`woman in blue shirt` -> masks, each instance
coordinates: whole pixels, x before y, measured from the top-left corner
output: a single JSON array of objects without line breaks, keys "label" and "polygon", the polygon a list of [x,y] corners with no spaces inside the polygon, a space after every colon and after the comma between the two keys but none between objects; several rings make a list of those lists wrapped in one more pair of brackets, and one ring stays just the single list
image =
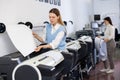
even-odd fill
[{"label": "woman in blue shirt", "polygon": [[40,41],[44,43],[48,43],[46,45],[42,45],[38,46],[35,50],[37,52],[41,50],[43,48],[48,48],[53,49],[64,50],[65,49],[66,41],[65,43],[66,37],[66,29],[65,29],[63,21],[62,21],[60,13],[58,9],[56,8],[54,8],[49,11],[49,15],[50,25],[49,23],[46,27],[46,37],[45,41],[39,36],[35,33],[33,32],[34,37]]}]

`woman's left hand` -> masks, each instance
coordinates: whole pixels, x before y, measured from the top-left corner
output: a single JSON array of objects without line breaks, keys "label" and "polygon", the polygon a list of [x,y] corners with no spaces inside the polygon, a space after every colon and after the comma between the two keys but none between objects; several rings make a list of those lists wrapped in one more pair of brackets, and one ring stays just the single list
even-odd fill
[{"label": "woman's left hand", "polygon": [[106,42],[110,41],[109,40],[105,38],[104,41]]}]

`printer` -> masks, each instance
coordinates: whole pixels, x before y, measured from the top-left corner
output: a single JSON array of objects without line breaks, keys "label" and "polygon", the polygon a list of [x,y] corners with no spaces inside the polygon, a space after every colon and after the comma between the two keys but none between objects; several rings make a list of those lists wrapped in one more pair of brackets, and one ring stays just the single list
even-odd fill
[{"label": "printer", "polygon": [[[39,52],[34,52],[34,50],[36,46],[33,39],[32,34],[30,29],[24,25],[6,25],[6,32],[5,32],[1,34],[3,38],[0,38],[5,40],[0,40],[1,42],[0,43],[3,43],[4,46],[1,49],[2,52],[0,54],[0,76],[2,76],[4,80],[61,80],[59,79],[63,78],[63,80],[72,80],[70,79],[79,80],[81,77],[81,80],[83,79],[82,76],[82,74],[80,70],[80,60],[85,59],[83,58],[87,55],[86,51],[87,47],[85,42],[79,40],[75,40],[71,41],[66,44],[66,51],[51,50],[47,49],[44,50],[44,49]],[[76,72],[78,73],[76,76]],[[80,77],[79,75],[80,73]]]},{"label": "printer", "polygon": [[[12,80],[56,80],[51,76],[48,75],[52,74],[52,72],[56,71],[57,65],[63,61],[64,59],[63,55],[59,52],[61,51],[55,50],[51,50],[49,51],[48,51],[39,55],[35,57],[33,57],[29,59],[24,61],[16,66],[13,71],[12,76]],[[47,79],[45,79],[45,78],[49,77],[47,76],[52,77]],[[61,69],[60,71],[62,71]]]},{"label": "printer", "polygon": [[[3,46],[0,47],[2,47],[0,51],[0,76],[2,76],[4,80],[54,80],[53,78],[44,79],[43,74],[46,74],[51,77],[51,74],[52,72],[52,76],[56,72],[58,72],[63,70],[59,68],[58,67],[58,71],[57,71],[56,67],[64,60],[64,58],[60,51],[55,50],[51,50],[47,52],[41,53],[35,53],[39,55],[32,57],[31,57],[28,55],[35,54],[34,51],[35,47],[36,47],[33,41],[34,39],[30,36],[32,36],[30,29],[24,25],[6,25],[6,32],[5,32],[1,34],[0,35],[4,38],[0,38],[0,40]],[[29,73],[29,74],[27,74],[24,72],[28,72],[26,71],[31,71],[27,73]],[[32,76],[30,78],[31,74],[30,73],[33,73]],[[24,71],[22,74],[22,68]],[[26,77],[29,76],[29,77],[29,79]],[[49,75],[50,70],[51,72]],[[36,78],[34,75],[35,74]],[[27,65],[27,69],[26,67]],[[41,68],[41,72],[40,70]],[[45,78],[47,78],[46,76]],[[9,44],[6,44],[7,43]],[[59,73],[56,73],[57,74]]]}]

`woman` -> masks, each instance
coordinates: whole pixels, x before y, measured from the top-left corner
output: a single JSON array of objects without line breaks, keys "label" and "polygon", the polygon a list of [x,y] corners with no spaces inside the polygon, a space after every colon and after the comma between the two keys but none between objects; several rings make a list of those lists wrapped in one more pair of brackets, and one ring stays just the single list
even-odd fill
[{"label": "woman", "polygon": [[[104,22],[106,26],[106,29],[104,35],[105,35],[104,38],[105,43],[106,41],[107,53],[108,61],[107,63],[107,60],[105,61],[104,62],[105,69],[100,70],[103,72],[110,73],[114,72],[114,67],[113,58],[113,54],[115,54],[115,50],[116,44],[114,39],[115,37],[115,27],[113,25],[110,17],[106,17],[105,19],[104,17]],[[108,67],[108,63],[109,61],[110,70]]]},{"label": "woman", "polygon": [[60,13],[58,9],[56,8],[54,8],[49,11],[49,15],[50,25],[49,23],[46,27],[46,37],[45,41],[39,36],[35,33],[33,32],[34,37],[40,41],[44,43],[48,43],[47,44],[38,46],[35,50],[35,52],[37,52],[41,50],[43,48],[48,48],[53,49],[64,50],[65,49],[66,41],[65,43],[66,37],[66,32],[63,21],[62,21]]}]

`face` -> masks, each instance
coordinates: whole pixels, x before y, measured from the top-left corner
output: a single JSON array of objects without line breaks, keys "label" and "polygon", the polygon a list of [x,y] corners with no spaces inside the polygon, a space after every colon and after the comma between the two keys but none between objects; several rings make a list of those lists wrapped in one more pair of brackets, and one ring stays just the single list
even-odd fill
[{"label": "face", "polygon": [[50,22],[52,25],[56,25],[58,22],[59,16],[57,16],[57,15],[53,13],[49,13],[49,18]]},{"label": "face", "polygon": [[106,20],[104,20],[105,25],[108,25],[110,23]]}]

